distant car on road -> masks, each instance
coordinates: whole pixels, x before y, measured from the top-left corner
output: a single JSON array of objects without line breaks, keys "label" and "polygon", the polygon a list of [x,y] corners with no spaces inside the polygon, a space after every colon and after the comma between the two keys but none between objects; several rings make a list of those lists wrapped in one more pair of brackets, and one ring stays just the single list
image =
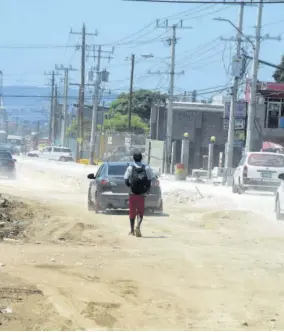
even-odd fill
[{"label": "distant car on road", "polygon": [[19,155],[19,152],[17,148],[13,145],[9,143],[0,143],[0,150],[4,150],[9,152],[13,155]]},{"label": "distant car on road", "polygon": [[284,173],[284,156],[283,154],[267,152],[250,152],[244,155],[235,171],[233,176],[233,180],[232,189],[233,193],[242,193],[248,190],[252,190],[267,191],[276,192],[280,184],[280,181],[278,177],[279,174]]},{"label": "distant car on road", "polygon": [[16,179],[16,169],[15,164],[16,160],[14,158],[13,160],[12,154],[8,151],[4,150],[0,150],[0,176],[8,177],[10,179]]},{"label": "distant car on road", "polygon": [[[128,209],[129,188],[125,185],[124,175],[127,168],[133,162],[106,162],[101,165],[96,174],[90,174],[87,176],[90,181],[88,192],[88,209],[91,211],[104,211],[108,209]],[[147,196],[145,202],[145,209],[149,212],[163,212],[163,205],[162,194],[159,181],[157,176],[153,175],[151,191]]]},{"label": "distant car on road", "polygon": [[37,150],[29,151],[27,155],[29,157],[35,157],[35,158],[51,160],[62,161],[66,162],[69,161],[74,161],[74,158],[73,158],[71,149],[67,147],[55,146],[48,146],[44,148],[39,150]]}]

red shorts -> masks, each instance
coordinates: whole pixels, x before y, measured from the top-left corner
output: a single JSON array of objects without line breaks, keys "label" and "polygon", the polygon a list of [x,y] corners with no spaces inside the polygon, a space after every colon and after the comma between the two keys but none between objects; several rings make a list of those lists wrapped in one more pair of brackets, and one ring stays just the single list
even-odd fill
[{"label": "red shorts", "polygon": [[145,199],[143,196],[137,195],[133,195],[133,194],[129,196],[129,217],[132,219],[136,218],[137,215],[142,216],[144,215],[144,211]]}]

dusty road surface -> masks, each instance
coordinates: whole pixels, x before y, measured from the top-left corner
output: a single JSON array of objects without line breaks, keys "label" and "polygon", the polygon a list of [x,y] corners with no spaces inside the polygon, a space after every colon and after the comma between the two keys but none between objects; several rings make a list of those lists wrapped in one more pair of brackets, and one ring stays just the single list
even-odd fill
[{"label": "dusty road surface", "polygon": [[36,172],[27,165],[22,167],[17,182],[0,181],[2,197],[0,201],[0,235],[2,230],[2,239],[0,243],[0,330],[107,330],[111,329],[170,330],[263,330],[284,329],[284,287],[284,225],[276,222],[273,212],[273,197],[249,195],[235,196],[226,188],[215,188],[205,185],[199,185],[201,196],[193,184],[164,181],[162,185],[165,193],[165,216],[146,216],[143,227],[143,239],[128,237],[128,217],[124,214],[97,215],[86,211],[85,185],[70,176],[65,182],[55,174],[49,178],[46,174]]}]

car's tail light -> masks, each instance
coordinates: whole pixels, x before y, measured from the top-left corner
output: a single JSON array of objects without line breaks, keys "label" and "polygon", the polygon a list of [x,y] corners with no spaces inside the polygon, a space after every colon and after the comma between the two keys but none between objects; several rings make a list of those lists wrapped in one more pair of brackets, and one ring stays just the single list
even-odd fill
[{"label": "car's tail light", "polygon": [[110,183],[108,179],[102,179],[100,183],[102,185],[108,185]]},{"label": "car's tail light", "polygon": [[154,181],[153,186],[155,187],[159,187],[160,185],[160,184],[159,180],[155,180],[157,181]]},{"label": "car's tail light", "polygon": [[248,172],[248,168],[246,164],[243,169],[243,177],[246,178],[247,178]]}]

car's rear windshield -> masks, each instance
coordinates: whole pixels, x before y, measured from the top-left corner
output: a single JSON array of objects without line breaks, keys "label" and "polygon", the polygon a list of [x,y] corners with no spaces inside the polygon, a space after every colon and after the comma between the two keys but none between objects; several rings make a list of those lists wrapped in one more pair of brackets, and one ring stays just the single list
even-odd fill
[{"label": "car's rear windshield", "polygon": [[248,159],[248,164],[252,166],[275,167],[284,167],[284,156],[279,154],[251,154]]},{"label": "car's rear windshield", "polygon": [[123,177],[127,168],[127,165],[109,165],[108,170],[108,175],[110,176],[114,176]]},{"label": "car's rear windshield", "polygon": [[12,157],[10,153],[5,151],[0,151],[0,159],[12,159]]},{"label": "car's rear windshield", "polygon": [[71,153],[71,149],[67,148],[62,148],[62,152],[67,153]]},{"label": "car's rear windshield", "polygon": [[67,153],[71,153],[71,149],[67,148],[58,147],[54,147],[54,152],[60,152]]}]

